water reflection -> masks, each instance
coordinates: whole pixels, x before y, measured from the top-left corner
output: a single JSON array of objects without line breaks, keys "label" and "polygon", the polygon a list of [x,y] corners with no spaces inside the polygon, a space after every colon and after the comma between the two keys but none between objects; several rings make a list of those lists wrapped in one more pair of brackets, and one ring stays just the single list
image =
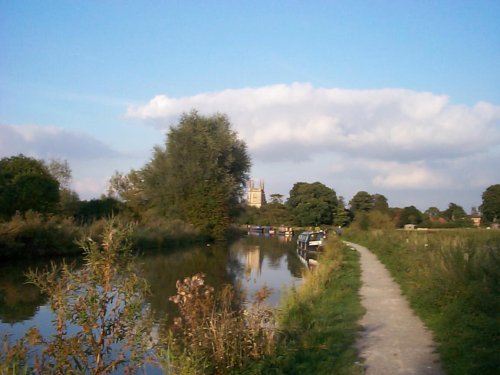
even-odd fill
[{"label": "water reflection", "polygon": [[278,237],[265,238],[261,237],[248,237],[235,243],[230,249],[230,253],[242,266],[237,274],[236,281],[240,283],[250,297],[261,288],[265,286],[272,289],[272,293],[268,302],[274,306],[278,303],[283,287],[299,282],[302,277],[303,267],[295,253],[295,249],[292,242],[280,242]]},{"label": "water reflection", "polygon": [[[67,260],[64,258],[56,258],[51,260],[46,259],[27,261],[14,260],[0,264],[0,321],[6,323],[16,323],[32,319],[39,307],[45,305],[47,301],[46,296],[42,295],[37,287],[31,284],[28,284],[25,274],[29,269],[48,269],[53,262],[56,266]],[[71,261],[78,267],[82,263],[74,257]]]},{"label": "water reflection", "polygon": [[[138,257],[137,262],[141,275],[147,279],[152,293],[148,300],[158,320],[177,315],[176,307],[168,298],[176,294],[176,281],[203,271],[206,276],[206,282],[218,289],[227,284],[240,284],[246,291],[246,295],[250,297],[264,285],[274,290],[269,299],[270,305],[275,305],[279,302],[280,292],[284,286],[300,282],[304,268],[298,258],[292,241],[280,241],[280,237],[263,238],[259,237],[245,237],[229,246],[225,245],[200,246],[185,250],[152,253]],[[31,326],[42,328],[50,325],[51,316],[46,297],[40,294],[37,288],[27,283],[24,274],[30,267],[39,269],[50,266],[50,259],[33,263],[11,263],[0,265],[0,333],[12,332],[18,337]]]},{"label": "water reflection", "polygon": [[230,261],[227,249],[223,245],[213,246],[195,247],[189,250],[177,251],[173,253],[159,253],[152,255],[146,255],[137,260],[140,262],[141,275],[149,282],[152,294],[148,301],[155,312],[155,318],[160,319],[177,313],[174,304],[169,301],[169,297],[176,295],[176,281],[201,272],[207,275],[205,279],[207,283],[215,287],[227,284],[234,284],[235,277],[233,269],[238,266]]}]

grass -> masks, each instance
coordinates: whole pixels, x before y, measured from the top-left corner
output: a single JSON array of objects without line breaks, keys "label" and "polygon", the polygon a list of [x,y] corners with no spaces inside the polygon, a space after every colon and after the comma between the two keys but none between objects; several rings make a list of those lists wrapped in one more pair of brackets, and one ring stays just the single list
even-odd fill
[{"label": "grass", "polygon": [[427,232],[390,230],[386,231],[345,231],[344,236],[350,240],[361,244],[372,250],[385,265],[399,284],[416,312],[433,332],[445,370],[450,374],[496,374],[500,365],[500,321],[499,317],[500,305],[500,232],[482,230],[464,229],[462,230],[443,230]]},{"label": "grass", "polygon": [[284,300],[282,309],[278,315],[278,326],[279,336],[275,355],[252,369],[252,373],[279,374],[362,374],[364,370],[359,363],[354,343],[360,328],[357,322],[365,312],[359,301],[360,276],[359,255],[342,244],[337,238],[330,240],[318,267],[308,275],[301,286],[296,290],[290,291]]}]

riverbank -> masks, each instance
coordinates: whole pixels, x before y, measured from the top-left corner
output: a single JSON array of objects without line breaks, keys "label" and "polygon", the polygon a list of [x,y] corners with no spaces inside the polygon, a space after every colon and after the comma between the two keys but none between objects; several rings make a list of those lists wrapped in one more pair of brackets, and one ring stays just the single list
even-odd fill
[{"label": "riverbank", "polygon": [[369,248],[388,269],[408,299],[412,308],[433,333],[445,371],[449,374],[495,374],[500,366],[499,349],[500,325],[498,321],[498,311],[500,311],[500,259],[498,255],[500,251],[500,232],[481,230],[452,230],[431,232],[403,231],[390,230],[384,231],[359,231],[347,230],[343,233],[345,238]]},{"label": "riverbank", "polygon": [[303,283],[296,289],[292,289],[284,299],[278,315],[278,340],[276,354],[257,365],[252,373],[295,374],[363,374],[363,367],[358,361],[358,356],[354,344],[360,328],[358,321],[364,313],[358,294],[361,285],[360,277],[359,254],[346,246],[337,238],[330,238],[318,267],[308,273]]},{"label": "riverbank", "polygon": [[[90,237],[97,241],[102,233],[107,221],[103,219],[96,220],[88,224],[79,224],[72,218],[56,215],[44,215],[34,212],[29,212],[24,215],[14,215],[10,221],[0,222],[0,259],[20,259],[45,257],[73,256],[82,254],[82,249],[79,243],[82,239]],[[135,225],[131,237],[135,249],[144,252],[174,248],[187,247],[197,244],[205,244],[212,241],[206,235],[202,235],[191,226],[180,221],[164,222],[159,222]],[[242,233],[235,229],[228,232],[228,238],[233,239]]]}]

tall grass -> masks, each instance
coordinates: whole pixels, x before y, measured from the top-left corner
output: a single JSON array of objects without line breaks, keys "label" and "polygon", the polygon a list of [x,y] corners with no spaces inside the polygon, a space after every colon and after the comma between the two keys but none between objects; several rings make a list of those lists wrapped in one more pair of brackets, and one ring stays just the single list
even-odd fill
[{"label": "tall grass", "polygon": [[359,255],[345,246],[336,238],[331,238],[317,268],[308,273],[302,285],[297,289],[291,290],[285,298],[278,316],[278,339],[276,354],[266,362],[260,363],[259,372],[265,374],[361,374],[364,370],[358,362],[358,356],[354,344],[359,328],[358,321],[364,313],[358,294],[360,283]]},{"label": "tall grass", "polygon": [[360,243],[372,250],[387,267],[409,299],[411,305],[433,332],[446,370],[451,374],[496,374],[500,365],[500,279],[500,232],[494,231],[464,229],[425,232],[411,231],[345,231],[345,238]]}]

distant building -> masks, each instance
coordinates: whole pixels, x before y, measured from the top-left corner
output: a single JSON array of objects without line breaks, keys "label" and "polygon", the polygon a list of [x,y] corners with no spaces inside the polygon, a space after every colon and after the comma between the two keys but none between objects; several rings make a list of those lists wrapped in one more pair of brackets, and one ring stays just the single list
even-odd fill
[{"label": "distant building", "polygon": [[266,203],[264,188],[264,182],[262,181],[261,180],[258,187],[254,185],[254,180],[250,181],[248,185],[247,200],[247,204],[250,206],[260,208],[262,205]]},{"label": "distant building", "polygon": [[478,214],[473,214],[472,216],[471,214],[471,219],[474,225],[474,226],[479,227],[481,224],[481,216]]}]

